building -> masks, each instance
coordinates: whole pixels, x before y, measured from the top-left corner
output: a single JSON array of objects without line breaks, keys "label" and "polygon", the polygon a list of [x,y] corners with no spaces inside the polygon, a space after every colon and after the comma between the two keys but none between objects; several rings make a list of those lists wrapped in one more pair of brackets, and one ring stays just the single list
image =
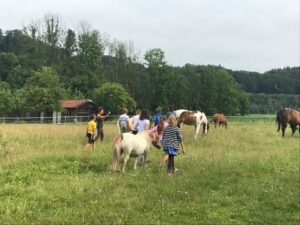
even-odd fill
[{"label": "building", "polygon": [[61,101],[61,105],[64,110],[61,115],[60,112],[53,112],[53,121],[54,123],[67,122],[72,122],[76,121],[80,122],[87,121],[89,116],[92,114],[96,114],[97,112],[97,106],[93,101],[88,99],[83,99],[85,100],[67,100]]}]

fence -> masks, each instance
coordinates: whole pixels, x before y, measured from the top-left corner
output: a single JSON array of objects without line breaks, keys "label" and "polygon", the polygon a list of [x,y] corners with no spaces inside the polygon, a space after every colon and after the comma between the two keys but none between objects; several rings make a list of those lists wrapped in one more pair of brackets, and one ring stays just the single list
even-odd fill
[{"label": "fence", "polygon": [[[87,122],[89,117],[87,116],[62,116],[58,119],[53,119],[53,117],[0,117],[0,123],[5,124],[54,124],[52,123],[59,124],[68,124],[85,123]],[[231,122],[241,122],[245,123],[254,122],[275,122],[275,115],[265,115],[257,114],[257,115],[235,116],[227,116],[228,121]],[[106,123],[113,123],[118,119],[119,115],[113,115],[106,119]],[[212,116],[208,116],[208,120],[211,120]]]}]

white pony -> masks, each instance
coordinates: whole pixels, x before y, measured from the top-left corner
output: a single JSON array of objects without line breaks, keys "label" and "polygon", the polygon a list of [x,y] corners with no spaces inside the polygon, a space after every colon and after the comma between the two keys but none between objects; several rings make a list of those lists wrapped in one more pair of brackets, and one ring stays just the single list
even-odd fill
[{"label": "white pony", "polygon": [[202,124],[203,128],[202,135],[206,135],[208,131],[209,127],[208,119],[207,118],[205,114],[205,113],[198,111],[190,111],[182,109],[178,110],[175,111],[175,112],[178,123],[178,126],[181,130],[183,125],[183,124],[190,125],[195,125],[195,134],[194,139],[195,137],[196,139]]},{"label": "white pony", "polygon": [[125,172],[125,168],[129,157],[136,157],[135,163],[134,165],[134,169],[136,169],[138,161],[139,156],[144,156],[144,161],[146,164],[147,157],[150,150],[151,144],[152,143],[156,148],[160,148],[159,141],[159,139],[156,133],[151,134],[147,131],[141,133],[136,135],[129,133],[125,133],[118,135],[115,139],[113,143],[113,161],[112,168],[113,170],[117,170],[119,169],[119,165],[121,154],[124,153],[125,155],[124,160],[124,164],[121,172]]}]

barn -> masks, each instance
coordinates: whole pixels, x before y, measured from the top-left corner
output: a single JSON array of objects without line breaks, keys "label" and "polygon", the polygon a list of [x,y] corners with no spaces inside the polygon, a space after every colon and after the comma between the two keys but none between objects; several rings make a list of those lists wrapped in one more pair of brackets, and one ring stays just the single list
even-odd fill
[{"label": "barn", "polygon": [[97,106],[92,100],[88,99],[84,99],[82,100],[67,100],[61,101],[61,105],[64,110],[62,113],[62,119],[64,120],[68,119],[68,121],[79,121],[77,122],[83,121],[87,121],[88,117],[92,114],[96,114],[97,112]]}]

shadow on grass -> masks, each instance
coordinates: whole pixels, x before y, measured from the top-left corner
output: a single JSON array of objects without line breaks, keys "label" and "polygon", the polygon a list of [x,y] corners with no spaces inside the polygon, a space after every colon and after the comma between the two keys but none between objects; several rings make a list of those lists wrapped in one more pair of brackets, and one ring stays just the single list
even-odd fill
[{"label": "shadow on grass", "polygon": [[91,172],[94,173],[102,173],[109,172],[110,163],[111,162],[106,160],[102,160],[99,158],[94,159],[84,158],[80,158],[76,159],[79,160],[78,170],[78,174],[82,174]]},{"label": "shadow on grass", "polygon": [[25,161],[21,163],[8,166],[9,167],[4,168],[3,172],[8,171],[12,176],[25,177],[42,177],[40,178],[50,175],[58,176],[63,175],[80,175],[90,173],[101,174],[109,172],[109,168],[111,160],[107,159],[100,158],[99,156],[63,156],[48,156],[40,157],[33,159],[29,161]]}]

